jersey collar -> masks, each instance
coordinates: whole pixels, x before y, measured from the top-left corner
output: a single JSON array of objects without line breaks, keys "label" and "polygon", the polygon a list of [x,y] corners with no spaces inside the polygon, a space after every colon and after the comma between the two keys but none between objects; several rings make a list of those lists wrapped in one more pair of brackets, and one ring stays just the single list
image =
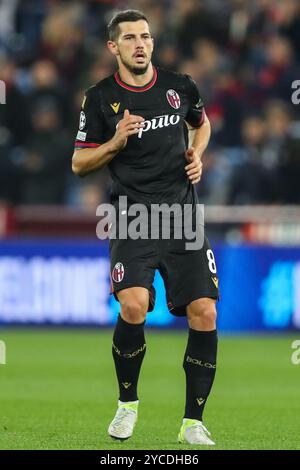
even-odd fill
[{"label": "jersey collar", "polygon": [[157,78],[157,71],[155,67],[153,65],[153,76],[150,82],[142,87],[138,86],[133,86],[123,82],[120,76],[118,71],[116,72],[114,76],[117,83],[122,87],[130,91],[137,92],[143,92],[148,90],[153,87],[153,86],[156,82]]}]

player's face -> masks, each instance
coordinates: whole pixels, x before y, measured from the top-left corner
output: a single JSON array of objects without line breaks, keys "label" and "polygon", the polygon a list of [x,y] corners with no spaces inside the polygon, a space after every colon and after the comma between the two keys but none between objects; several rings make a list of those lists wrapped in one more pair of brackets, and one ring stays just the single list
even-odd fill
[{"label": "player's face", "polygon": [[144,20],[140,20],[135,22],[123,22],[119,24],[120,32],[119,36],[114,45],[114,50],[111,49],[124,66],[137,75],[145,73],[151,60],[153,49],[153,39],[150,33],[148,23]]}]

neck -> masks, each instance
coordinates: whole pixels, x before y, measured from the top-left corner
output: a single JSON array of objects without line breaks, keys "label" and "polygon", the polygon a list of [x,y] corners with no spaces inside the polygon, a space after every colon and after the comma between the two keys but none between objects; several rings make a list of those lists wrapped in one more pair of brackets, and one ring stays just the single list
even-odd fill
[{"label": "neck", "polygon": [[154,73],[152,63],[150,62],[146,71],[144,74],[138,75],[135,74],[129,70],[121,63],[119,65],[119,73],[121,80],[129,85],[136,86],[143,86],[150,82],[152,78]]}]

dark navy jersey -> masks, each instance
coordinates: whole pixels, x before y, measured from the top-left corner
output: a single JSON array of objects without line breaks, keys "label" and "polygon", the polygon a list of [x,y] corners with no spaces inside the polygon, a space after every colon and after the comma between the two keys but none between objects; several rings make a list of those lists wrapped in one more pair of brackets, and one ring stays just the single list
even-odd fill
[{"label": "dark navy jersey", "polygon": [[118,122],[123,118],[124,110],[128,109],[131,114],[140,115],[145,119],[145,126],[136,134],[129,137],[126,147],[117,154],[108,165],[113,182],[112,191],[112,203],[121,195],[128,196],[128,202],[140,202],[145,204],[158,203],[186,203],[195,201],[195,191],[188,178],[184,169],[187,164],[185,153],[187,146],[187,123],[194,128],[199,128],[204,122],[205,113],[202,100],[196,85],[190,76],[163,70],[159,68],[153,68],[154,72],[152,80],[146,85],[142,87],[131,86],[123,82],[117,73],[106,78],[87,90],[80,115],[79,129],[75,145],[76,149],[97,147],[111,139],[115,133]]}]

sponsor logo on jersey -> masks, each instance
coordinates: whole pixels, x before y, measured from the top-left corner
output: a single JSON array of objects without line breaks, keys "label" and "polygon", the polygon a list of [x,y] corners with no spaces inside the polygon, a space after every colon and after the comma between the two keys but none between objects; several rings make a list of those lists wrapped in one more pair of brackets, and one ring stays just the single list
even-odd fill
[{"label": "sponsor logo on jersey", "polygon": [[76,138],[77,140],[84,141],[86,140],[87,133],[80,131],[78,131]]},{"label": "sponsor logo on jersey", "polygon": [[169,103],[174,109],[179,109],[180,105],[180,97],[178,93],[174,90],[173,89],[170,89],[166,92],[166,96]]},{"label": "sponsor logo on jersey", "polygon": [[117,283],[122,281],[124,277],[124,267],[122,263],[118,262],[113,269],[112,274],[112,279]]},{"label": "sponsor logo on jersey", "polygon": [[119,110],[120,105],[120,101],[119,103],[114,102],[116,103],[110,104],[110,105],[114,112],[117,114]]},{"label": "sponsor logo on jersey", "polygon": [[83,130],[86,124],[86,116],[84,112],[82,110],[80,114],[79,125],[79,129],[82,130]]},{"label": "sponsor logo on jersey", "polygon": [[174,114],[172,115],[165,115],[157,116],[153,118],[150,120],[145,120],[144,123],[144,127],[139,129],[138,135],[137,133],[138,138],[142,138],[143,133],[160,128],[168,127],[170,125],[175,125],[179,123],[180,119],[180,115],[176,115]]},{"label": "sponsor logo on jersey", "polygon": [[218,278],[217,277],[213,277],[211,278],[216,288],[218,289]]}]

